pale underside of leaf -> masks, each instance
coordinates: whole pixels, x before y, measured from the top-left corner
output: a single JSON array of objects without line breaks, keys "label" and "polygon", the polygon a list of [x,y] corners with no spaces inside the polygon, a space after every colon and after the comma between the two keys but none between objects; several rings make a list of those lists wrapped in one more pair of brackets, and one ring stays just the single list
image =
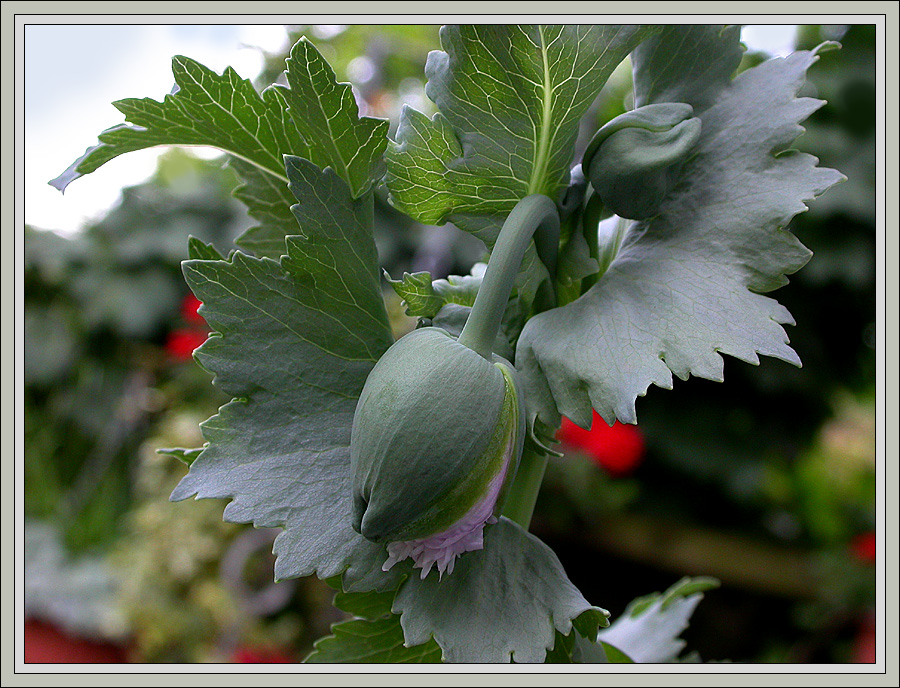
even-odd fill
[{"label": "pale underside of leaf", "polygon": [[585,662],[605,661],[601,654],[610,655],[608,648],[602,648],[601,643],[609,644],[635,663],[666,663],[676,661],[687,643],[679,637],[688,626],[690,618],[704,596],[702,592],[719,586],[717,580],[705,578],[690,579],[686,578],[673,586],[663,594],[656,594],[633,601],[622,616],[617,619],[608,627],[598,632],[596,645],[576,637],[576,642],[581,650]]},{"label": "pale underside of leaf", "polygon": [[522,331],[516,361],[528,387],[531,417],[555,427],[561,413],[584,427],[590,427],[592,405],[606,421],[636,422],[635,399],[645,394],[650,384],[671,389],[674,375],[684,380],[691,375],[722,381],[723,352],[755,365],[762,354],[800,365],[782,325],[794,323],[788,311],[762,293],[787,283],[786,277],[804,265],[811,253],[784,227],[809,201],[843,178],[837,171],[817,168],[815,157],[788,151],[788,146],[803,131],[798,123],[823,104],[816,99],[795,97],[816,55],[807,51],[764,63],[729,80],[740,56],[737,31],[704,26],[683,30],[673,27],[635,50],[635,89],[641,104],[659,92],[669,99],[692,103],[702,123],[701,138],[656,217],[632,225],[616,258],[595,285],[577,301],[533,317]]}]

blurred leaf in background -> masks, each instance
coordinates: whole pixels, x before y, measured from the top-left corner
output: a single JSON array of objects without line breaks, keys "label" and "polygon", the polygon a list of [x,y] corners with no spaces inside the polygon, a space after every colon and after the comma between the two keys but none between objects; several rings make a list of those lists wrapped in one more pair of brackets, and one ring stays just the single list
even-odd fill
[{"label": "blurred leaf in background", "polygon": [[[33,532],[48,534],[32,540],[26,565],[28,615],[50,621],[81,635],[121,639],[129,623],[115,606],[120,578],[106,560],[134,503],[135,484],[141,468],[140,447],[157,420],[166,413],[195,404],[214,410],[218,397],[205,375],[171,346],[171,336],[180,330],[194,332],[199,343],[207,336],[204,324],[188,320],[182,310],[188,292],[178,265],[187,254],[187,237],[192,234],[227,249],[247,223],[244,211],[229,195],[235,181],[218,161],[204,161],[176,149],[161,157],[156,177],[141,185],[123,190],[121,202],[104,217],[71,237],[25,227],[25,276],[24,507]],[[74,584],[62,584],[77,573],[82,589],[106,589],[106,595],[72,594]],[[114,632],[104,618],[116,614],[121,622]],[[91,570],[97,575],[92,584],[87,579]]]}]

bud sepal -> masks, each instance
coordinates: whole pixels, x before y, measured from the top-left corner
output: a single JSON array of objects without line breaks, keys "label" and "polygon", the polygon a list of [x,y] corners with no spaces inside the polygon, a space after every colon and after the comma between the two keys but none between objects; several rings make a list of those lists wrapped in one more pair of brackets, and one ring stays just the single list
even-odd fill
[{"label": "bud sepal", "polygon": [[625,113],[607,123],[593,137],[584,154],[583,168],[595,191],[608,209],[619,216],[639,220],[647,219],[658,213],[661,203],[672,186],[680,168],[699,139],[701,127],[701,120],[693,115],[693,107],[685,103],[658,103],[645,106]]}]

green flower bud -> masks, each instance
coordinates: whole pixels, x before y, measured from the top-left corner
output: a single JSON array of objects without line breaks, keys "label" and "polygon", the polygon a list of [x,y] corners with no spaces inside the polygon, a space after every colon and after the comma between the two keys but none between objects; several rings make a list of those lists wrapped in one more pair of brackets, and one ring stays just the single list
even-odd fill
[{"label": "green flower bud", "polygon": [[369,375],[359,398],[351,434],[352,526],[369,540],[388,543],[387,569],[411,555],[424,577],[435,563],[440,573],[451,572],[456,555],[482,547],[483,526],[496,520],[506,489],[512,481],[524,443],[525,416],[512,365],[494,354],[491,361],[461,343],[440,328],[426,326],[401,338],[383,355]]},{"label": "green flower bud", "polygon": [[597,132],[585,152],[583,166],[594,189],[605,205],[617,215],[632,219],[648,219],[657,213],[661,203],[673,184],[680,166],[700,137],[701,120],[692,116],[694,108],[684,103],[661,103],[648,105],[626,113],[610,121]]}]

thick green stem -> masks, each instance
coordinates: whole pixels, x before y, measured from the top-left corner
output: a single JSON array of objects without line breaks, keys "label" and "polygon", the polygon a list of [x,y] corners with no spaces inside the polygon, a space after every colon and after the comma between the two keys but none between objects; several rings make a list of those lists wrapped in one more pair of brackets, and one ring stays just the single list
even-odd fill
[{"label": "thick green stem", "polygon": [[493,345],[526,249],[534,235],[539,240],[539,253],[546,264],[556,254],[560,223],[555,203],[549,197],[539,194],[534,194],[524,198],[514,207],[504,223],[490,257],[486,271],[471,312],[457,341],[474,350],[486,359],[491,360]]},{"label": "thick green stem", "polygon": [[540,486],[543,479],[548,460],[548,455],[526,446],[520,461],[517,473],[502,510],[502,515],[512,520],[527,530],[530,524]]}]

